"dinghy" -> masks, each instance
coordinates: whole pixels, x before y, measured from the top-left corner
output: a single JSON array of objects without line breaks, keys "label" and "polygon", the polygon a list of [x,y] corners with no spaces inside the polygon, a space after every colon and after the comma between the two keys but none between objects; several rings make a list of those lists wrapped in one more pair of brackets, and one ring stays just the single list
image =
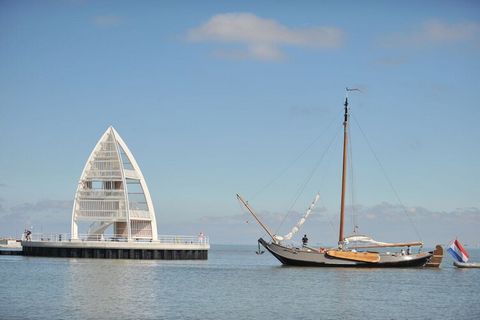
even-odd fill
[{"label": "dinghy", "polygon": [[454,261],[453,265],[459,268],[480,268],[480,263],[466,263]]},{"label": "dinghy", "polygon": [[450,254],[454,260],[454,261],[453,265],[457,267],[458,268],[480,268],[480,263],[471,263],[473,262],[468,263],[469,258],[469,254],[468,253],[461,243],[456,238],[450,245],[448,249],[447,250]]}]

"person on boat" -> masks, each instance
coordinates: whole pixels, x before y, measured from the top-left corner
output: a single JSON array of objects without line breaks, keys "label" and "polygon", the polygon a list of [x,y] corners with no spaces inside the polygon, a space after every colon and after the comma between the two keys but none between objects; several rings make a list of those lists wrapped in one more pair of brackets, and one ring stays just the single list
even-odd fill
[{"label": "person on boat", "polygon": [[308,242],[308,239],[306,234],[305,234],[302,239],[302,242],[304,247],[307,246]]},{"label": "person on boat", "polygon": [[409,245],[407,248],[407,255],[410,255],[411,253],[411,248]]},{"label": "person on boat", "polygon": [[403,249],[401,249],[401,254],[402,256],[405,255],[405,250]]}]

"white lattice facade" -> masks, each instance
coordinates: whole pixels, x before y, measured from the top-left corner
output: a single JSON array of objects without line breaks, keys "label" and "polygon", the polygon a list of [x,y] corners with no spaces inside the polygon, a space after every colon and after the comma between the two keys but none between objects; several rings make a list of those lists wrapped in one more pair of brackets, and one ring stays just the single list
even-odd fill
[{"label": "white lattice facade", "polygon": [[85,222],[89,224],[88,236],[93,240],[101,238],[107,229],[118,239],[133,240],[141,239],[157,241],[157,230],[155,214],[149,191],[141,171],[130,150],[113,127],[109,127],[98,142],[87,161],[79,182],[72,212],[72,224],[71,228],[72,239],[78,239],[79,233],[79,223]]}]

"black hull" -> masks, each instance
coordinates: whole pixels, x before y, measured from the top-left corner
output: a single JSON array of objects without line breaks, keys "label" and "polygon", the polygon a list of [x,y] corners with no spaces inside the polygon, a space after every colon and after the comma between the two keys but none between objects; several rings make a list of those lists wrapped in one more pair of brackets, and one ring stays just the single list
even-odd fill
[{"label": "black hull", "polygon": [[[261,238],[258,241],[276,258],[284,265],[289,266],[316,267],[325,267],[329,268],[333,267],[348,268],[416,268],[423,267],[428,263],[434,253],[432,252],[411,256],[416,258],[414,258],[407,260],[401,258],[401,257],[394,261],[382,261],[375,263],[352,261],[329,257],[324,254],[310,252],[301,256],[295,252],[295,250],[277,245],[268,243]],[[283,252],[279,251],[280,247]]]}]

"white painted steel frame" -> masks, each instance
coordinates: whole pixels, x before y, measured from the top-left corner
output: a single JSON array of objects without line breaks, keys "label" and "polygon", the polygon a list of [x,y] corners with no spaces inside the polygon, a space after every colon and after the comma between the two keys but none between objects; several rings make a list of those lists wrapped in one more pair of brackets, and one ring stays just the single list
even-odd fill
[{"label": "white painted steel frame", "polygon": [[[78,194],[84,191],[84,183],[89,178],[87,174],[95,158],[97,152],[100,150],[102,143],[107,141],[110,136],[113,138],[117,158],[120,165],[121,179],[123,186],[124,198],[126,214],[127,239],[132,240],[131,220],[134,220],[135,210],[130,210],[130,205],[128,197],[128,185],[120,149],[121,148],[130,162],[142,188],[149,213],[149,219],[141,219],[141,220],[150,222],[151,228],[151,241],[158,241],[156,218],[153,204],[149,190],[144,177],[133,155],[126,144],[115,129],[111,125],[102,136],[95,146],[88,159],[82,172],[77,188],[72,212],[71,233],[71,238],[74,240],[78,239],[78,222],[82,220],[88,220],[77,215],[78,204],[77,199],[81,196]],[[104,222],[115,222],[115,220],[110,219]],[[101,222],[101,218],[96,220]],[[123,219],[119,220],[124,222]]]}]

